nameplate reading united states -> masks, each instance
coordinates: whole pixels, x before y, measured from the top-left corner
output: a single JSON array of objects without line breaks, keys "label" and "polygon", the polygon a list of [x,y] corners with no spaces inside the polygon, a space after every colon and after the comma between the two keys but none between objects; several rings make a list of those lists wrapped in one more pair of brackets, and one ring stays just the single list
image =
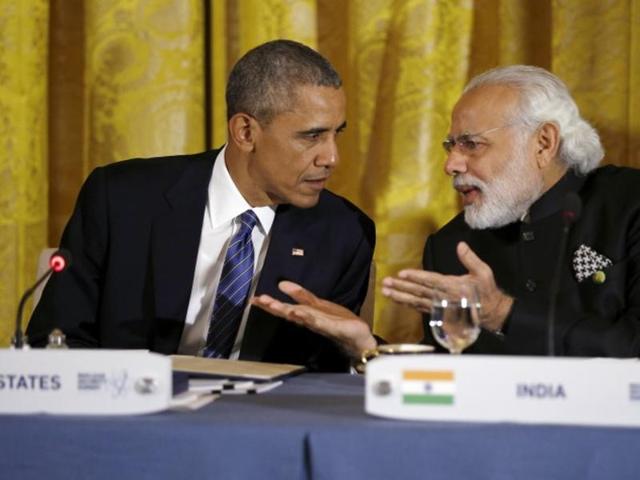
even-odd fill
[{"label": "nameplate reading united states", "polygon": [[0,413],[26,414],[31,413],[109,415],[123,415],[147,413],[161,411],[168,407],[172,392],[171,362],[168,357],[144,351],[120,350],[92,350],[73,349],[69,350],[0,350]]}]

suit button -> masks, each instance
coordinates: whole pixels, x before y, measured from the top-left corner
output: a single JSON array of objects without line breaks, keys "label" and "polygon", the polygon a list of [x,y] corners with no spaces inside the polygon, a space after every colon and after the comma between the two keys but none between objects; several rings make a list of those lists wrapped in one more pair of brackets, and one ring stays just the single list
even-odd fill
[{"label": "suit button", "polygon": [[531,279],[528,279],[525,284],[526,288],[529,292],[533,292],[535,291],[537,286],[535,281]]},{"label": "suit button", "polygon": [[530,231],[523,231],[521,235],[523,240],[526,241],[533,241],[535,238],[534,232]]}]

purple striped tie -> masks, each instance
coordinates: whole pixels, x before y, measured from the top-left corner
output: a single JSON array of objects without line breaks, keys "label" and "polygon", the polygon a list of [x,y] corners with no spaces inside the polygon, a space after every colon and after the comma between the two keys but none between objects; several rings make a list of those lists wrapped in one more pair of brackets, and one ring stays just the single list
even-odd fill
[{"label": "purple striped tie", "polygon": [[205,348],[203,352],[203,357],[222,358],[229,358],[241,321],[253,278],[254,262],[254,251],[251,234],[258,220],[253,211],[247,210],[238,217],[240,221],[240,227],[238,231],[232,238],[228,246],[220,279],[217,290]]}]

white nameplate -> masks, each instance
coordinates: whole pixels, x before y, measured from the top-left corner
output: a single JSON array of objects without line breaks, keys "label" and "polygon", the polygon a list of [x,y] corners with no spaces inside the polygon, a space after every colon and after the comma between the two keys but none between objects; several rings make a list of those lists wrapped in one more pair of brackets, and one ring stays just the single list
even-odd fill
[{"label": "white nameplate", "polygon": [[568,358],[461,355],[380,356],[368,363],[366,369],[366,412],[378,416],[413,420],[541,423],[579,425],[620,426],[640,426],[640,364],[639,360]]},{"label": "white nameplate", "polygon": [[171,362],[169,357],[143,351],[125,350],[6,350],[0,350],[0,413],[15,413],[22,414],[35,413],[108,415],[117,414],[137,414],[161,411],[168,407],[172,392]]}]

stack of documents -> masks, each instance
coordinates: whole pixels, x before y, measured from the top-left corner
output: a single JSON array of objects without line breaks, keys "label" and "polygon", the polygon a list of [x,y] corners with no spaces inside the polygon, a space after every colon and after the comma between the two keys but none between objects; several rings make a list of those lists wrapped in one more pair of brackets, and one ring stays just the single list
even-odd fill
[{"label": "stack of documents", "polygon": [[172,402],[172,408],[193,410],[201,407],[213,401],[221,395],[256,394],[271,390],[282,384],[284,378],[304,371],[304,367],[295,365],[220,359],[173,355],[171,357],[175,383],[177,377],[188,376],[188,381],[180,393],[175,393]]}]

